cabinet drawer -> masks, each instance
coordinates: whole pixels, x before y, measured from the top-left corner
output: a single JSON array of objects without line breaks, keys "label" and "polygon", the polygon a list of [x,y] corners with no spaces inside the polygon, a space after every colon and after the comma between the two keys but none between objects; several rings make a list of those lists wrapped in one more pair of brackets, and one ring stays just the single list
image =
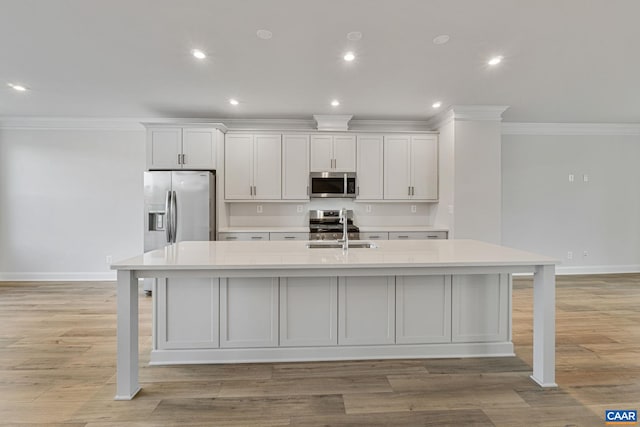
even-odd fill
[{"label": "cabinet drawer", "polygon": [[388,240],[389,238],[389,233],[387,232],[361,232],[360,235],[360,239],[363,240]]},{"label": "cabinet drawer", "polygon": [[265,240],[269,240],[269,232],[258,233],[238,232],[224,232],[218,234],[218,240],[223,241],[250,241]]},{"label": "cabinet drawer", "polygon": [[269,233],[271,241],[276,241],[300,240],[309,240],[309,233],[295,233],[297,232],[291,233],[277,232],[273,233]]},{"label": "cabinet drawer", "polygon": [[447,231],[438,231],[436,232],[389,232],[389,240],[416,240],[439,239],[447,239]]}]

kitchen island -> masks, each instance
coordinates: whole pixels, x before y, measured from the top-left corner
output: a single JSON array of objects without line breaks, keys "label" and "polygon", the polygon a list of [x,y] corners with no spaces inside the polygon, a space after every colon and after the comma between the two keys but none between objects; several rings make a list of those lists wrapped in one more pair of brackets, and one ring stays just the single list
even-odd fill
[{"label": "kitchen island", "polygon": [[534,272],[534,362],[532,379],[544,387],[555,387],[555,260],[544,256],[472,240],[430,240],[426,241],[375,241],[375,247],[344,250],[337,248],[308,248],[308,242],[182,242],[114,264],[112,268],[118,270],[118,313],[117,400],[132,399],[138,391],[138,278],[151,277],[159,279],[154,302],[154,340],[151,364],[268,362],[273,361],[492,356],[514,356],[511,338],[511,273]]}]

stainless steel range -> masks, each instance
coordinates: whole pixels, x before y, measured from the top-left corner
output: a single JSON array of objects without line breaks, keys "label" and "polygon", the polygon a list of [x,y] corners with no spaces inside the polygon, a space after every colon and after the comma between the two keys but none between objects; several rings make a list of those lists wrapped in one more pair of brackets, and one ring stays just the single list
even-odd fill
[{"label": "stainless steel range", "polygon": [[[337,240],[343,238],[343,224],[339,223],[340,215],[340,210],[310,210],[309,213],[310,240]],[[348,236],[349,240],[357,240],[360,238],[359,233],[359,228],[353,224],[353,210],[347,210],[348,225]]]}]

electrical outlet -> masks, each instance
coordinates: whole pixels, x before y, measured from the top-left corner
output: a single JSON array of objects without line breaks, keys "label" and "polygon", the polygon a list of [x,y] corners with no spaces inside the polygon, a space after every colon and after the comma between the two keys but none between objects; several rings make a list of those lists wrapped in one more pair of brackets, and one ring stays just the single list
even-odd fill
[{"label": "electrical outlet", "polygon": [[416,213],[417,211],[416,205],[411,205],[411,213]]},{"label": "electrical outlet", "polygon": [[107,255],[106,258],[106,262],[107,264],[111,264],[112,262],[112,257],[111,255]]},{"label": "electrical outlet", "polygon": [[567,259],[571,260],[572,258],[573,260],[573,253],[572,251],[568,251],[567,254]]},{"label": "electrical outlet", "polygon": [[257,205],[257,213],[263,213],[263,206],[261,205]]},{"label": "electrical outlet", "polygon": [[574,182],[575,178],[574,174],[571,173],[568,175],[568,179],[570,183]]},{"label": "electrical outlet", "polygon": [[587,183],[588,181],[589,183],[589,176],[586,174],[584,174],[583,177],[583,182]]},{"label": "electrical outlet", "polygon": [[366,211],[367,213],[371,213],[372,212],[372,208],[371,205],[366,205]]},{"label": "electrical outlet", "polygon": [[303,205],[297,205],[297,210],[296,208],[297,213],[302,213],[303,211]]},{"label": "electrical outlet", "polygon": [[583,257],[587,257],[588,255],[588,251],[584,250],[586,251],[583,251]]}]

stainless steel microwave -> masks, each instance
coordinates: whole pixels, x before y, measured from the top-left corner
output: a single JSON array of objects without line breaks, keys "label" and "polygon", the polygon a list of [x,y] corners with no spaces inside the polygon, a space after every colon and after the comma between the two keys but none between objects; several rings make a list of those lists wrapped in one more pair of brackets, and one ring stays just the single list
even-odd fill
[{"label": "stainless steel microwave", "polygon": [[352,172],[345,173],[333,172],[312,172],[310,175],[310,198],[356,198],[356,173]]}]

